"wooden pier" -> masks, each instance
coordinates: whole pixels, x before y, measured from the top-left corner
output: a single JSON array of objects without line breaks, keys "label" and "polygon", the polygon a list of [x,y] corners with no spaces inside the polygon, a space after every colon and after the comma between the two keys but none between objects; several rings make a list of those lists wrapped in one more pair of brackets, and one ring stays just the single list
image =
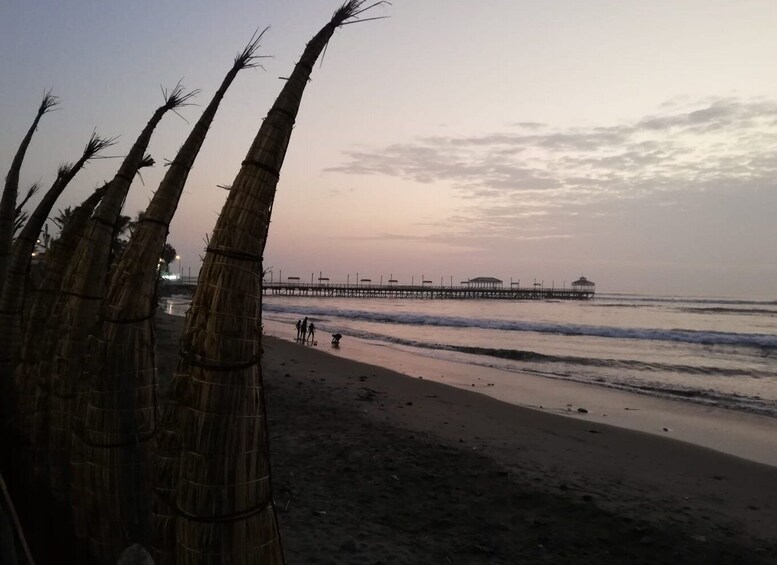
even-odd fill
[{"label": "wooden pier", "polygon": [[[522,287],[517,283],[510,283],[509,287],[503,286],[499,279],[471,279],[458,285],[434,285],[427,279],[421,284],[402,285],[392,278],[388,284],[374,284],[368,279],[360,279],[358,283],[330,284],[328,278],[320,277],[318,281],[303,282],[297,277],[289,277],[285,282],[263,280],[261,290],[263,295],[276,296],[329,298],[447,299],[534,300],[591,300],[595,294],[595,284],[583,277],[573,282],[571,287],[548,287],[539,282],[527,287]],[[197,283],[197,277],[186,277],[173,281],[163,281],[162,294],[191,294]]]},{"label": "wooden pier", "polygon": [[370,298],[415,299],[485,299],[516,300],[588,300],[594,297],[595,292],[593,288],[578,289],[562,288],[550,288],[537,285],[530,287],[509,287],[478,288],[465,285],[457,286],[409,285],[337,284],[327,284],[291,282],[272,282],[264,281],[262,285],[262,295],[295,297]]}]

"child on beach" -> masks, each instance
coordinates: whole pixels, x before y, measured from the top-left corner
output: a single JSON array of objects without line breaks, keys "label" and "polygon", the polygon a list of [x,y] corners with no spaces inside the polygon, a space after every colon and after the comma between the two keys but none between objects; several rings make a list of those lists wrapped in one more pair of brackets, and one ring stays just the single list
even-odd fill
[{"label": "child on beach", "polygon": [[302,324],[301,320],[298,319],[295,325],[297,334],[296,336],[296,340],[299,341],[301,338],[301,324]]},{"label": "child on beach", "polygon": [[315,329],[315,325],[311,322],[309,326],[308,334],[308,338],[311,343],[314,343]]}]

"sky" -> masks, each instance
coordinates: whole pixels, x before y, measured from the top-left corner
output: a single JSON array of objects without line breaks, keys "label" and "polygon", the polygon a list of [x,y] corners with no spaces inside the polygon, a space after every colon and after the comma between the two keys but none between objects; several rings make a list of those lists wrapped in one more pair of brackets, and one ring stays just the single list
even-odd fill
[{"label": "sky", "polygon": [[[354,278],[459,281],[479,276],[562,287],[582,275],[597,283],[597,291],[777,299],[777,221],[777,75],[773,69],[777,45],[777,4],[769,1],[665,0],[548,0],[395,0],[370,11],[383,19],[345,26],[333,37],[307,88],[281,174],[264,261],[275,278],[325,276],[336,282]],[[97,2],[93,0],[7,0],[0,5],[0,169],[6,171],[46,89],[61,98],[58,110],[43,117],[22,169],[21,189],[37,181],[49,187],[60,163],[76,161],[93,130],[118,142],[77,177],[54,208],[77,205],[101,182],[112,177],[123,156],[162,99],[161,90],[181,82],[189,89],[202,89],[194,104],[162,119],[148,150],[160,165],[173,157],[233,61],[255,32],[269,26],[260,49],[263,68],[242,71],[227,94],[189,178],[168,239],[182,257],[173,270],[197,273],[207,237],[224,203],[230,185],[266,113],[308,41],[338,8],[340,0],[220,0]],[[158,164],[133,183],[124,211],[131,216],[144,209],[166,170]]]}]

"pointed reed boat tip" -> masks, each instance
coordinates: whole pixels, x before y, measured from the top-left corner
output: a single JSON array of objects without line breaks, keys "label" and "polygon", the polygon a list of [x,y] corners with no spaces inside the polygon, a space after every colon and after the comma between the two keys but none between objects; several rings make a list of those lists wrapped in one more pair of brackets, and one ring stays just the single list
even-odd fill
[{"label": "pointed reed boat tip", "polygon": [[93,131],[92,135],[83,152],[83,156],[88,160],[96,156],[101,151],[116,144],[116,137],[108,138],[104,138],[98,135],[96,131]]},{"label": "pointed reed boat tip", "polygon": [[366,19],[359,19],[360,15],[371,9],[384,4],[391,5],[387,0],[372,1],[368,0],[347,0],[332,16],[331,23],[337,27],[344,25],[360,22],[369,21],[375,19],[381,19],[385,17],[378,17]]},{"label": "pointed reed boat tip", "polygon": [[40,188],[40,181],[36,181],[29,186],[26,193],[25,197],[16,205],[17,213],[31,197],[36,193],[37,193]]},{"label": "pointed reed boat tip", "polygon": [[[374,1],[370,3],[366,0],[349,0],[340,7],[333,15],[330,24],[337,28],[347,25],[381,19],[387,18],[389,16],[380,16],[369,18],[359,18],[360,15],[369,10],[383,4],[391,5],[390,1],[384,0]],[[322,67],[328,45],[328,41],[324,48],[319,64]]]},{"label": "pointed reed boat tip", "polygon": [[43,115],[48,112],[53,110],[60,102],[58,97],[52,94],[52,89],[45,92],[39,108],[39,114]]},{"label": "pointed reed boat tip", "polygon": [[20,205],[22,206],[33,196],[40,190],[41,186],[40,181],[36,181],[31,184],[27,190],[26,196],[22,201]]},{"label": "pointed reed boat tip", "polygon": [[200,93],[200,89],[196,89],[188,92],[186,92],[181,78],[171,92],[168,93],[168,90],[160,86],[165,102],[165,107],[170,110],[174,110],[191,104],[190,100],[195,97]]},{"label": "pointed reed boat tip", "polygon": [[258,28],[257,29],[252,36],[249,42],[240,54],[235,57],[235,62],[234,67],[238,69],[261,67],[256,61],[258,59],[267,58],[270,56],[260,56],[256,55],[256,52],[260,46],[261,41],[265,33],[269,30],[269,25],[260,32]]},{"label": "pointed reed boat tip", "polygon": [[155,161],[149,154],[145,154],[143,158],[139,164],[138,169],[139,170],[143,168],[151,167],[155,165]]},{"label": "pointed reed boat tip", "polygon": [[23,218],[19,221],[25,224],[29,214],[23,211],[23,209],[27,202],[38,192],[41,187],[40,181],[35,181],[37,182],[32,183],[27,190],[25,197],[18,203],[15,209],[15,214],[17,218]]}]

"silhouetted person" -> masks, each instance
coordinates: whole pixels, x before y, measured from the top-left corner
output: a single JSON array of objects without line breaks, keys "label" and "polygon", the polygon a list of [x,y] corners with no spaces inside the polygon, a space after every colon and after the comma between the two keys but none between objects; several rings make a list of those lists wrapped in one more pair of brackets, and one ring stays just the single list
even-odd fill
[{"label": "silhouetted person", "polygon": [[298,342],[301,338],[301,326],[302,322],[298,319],[295,325],[297,334],[296,339]]},{"label": "silhouetted person", "polygon": [[308,325],[308,319],[309,318],[305,317],[301,325],[301,340],[304,342],[306,338]]},{"label": "silhouetted person", "polygon": [[334,333],[336,334],[332,334],[332,338],[331,345],[335,347],[339,347],[339,343],[342,336],[340,333]]},{"label": "silhouetted person", "polygon": [[315,329],[315,325],[311,322],[309,326],[308,334],[308,338],[311,343],[314,343]]}]

